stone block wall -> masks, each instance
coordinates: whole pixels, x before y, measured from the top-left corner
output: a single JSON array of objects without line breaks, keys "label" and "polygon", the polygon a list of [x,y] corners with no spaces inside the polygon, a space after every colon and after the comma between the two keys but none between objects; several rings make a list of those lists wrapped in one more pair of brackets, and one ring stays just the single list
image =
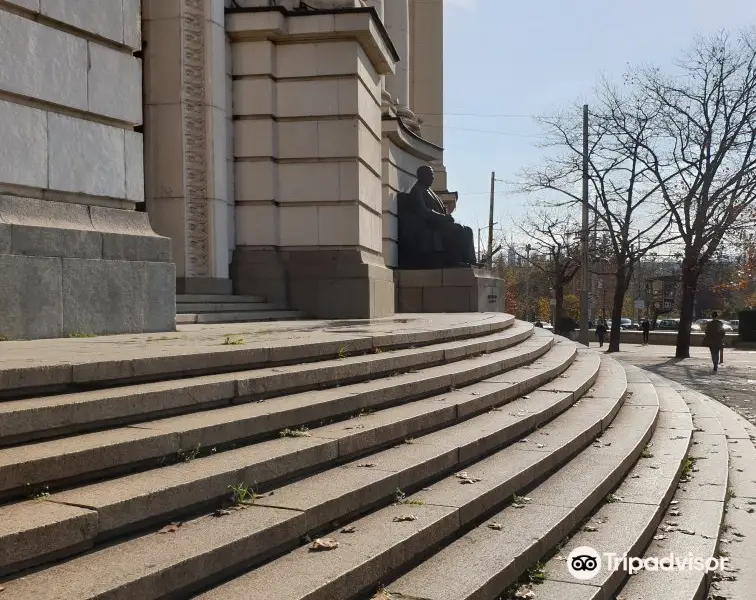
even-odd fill
[{"label": "stone block wall", "polygon": [[0,336],[11,338],[55,337],[76,333],[111,333],[168,330],[175,327],[174,267],[170,262],[170,241],[153,233],[146,215],[136,210],[144,200],[143,151],[142,136],[137,129],[142,124],[142,64],[135,54],[141,50],[140,0],[11,0],[0,5],[0,245]]},{"label": "stone block wall", "polygon": [[397,293],[397,311],[403,313],[489,312],[504,312],[504,281],[479,270],[471,268],[423,270],[395,270]]}]

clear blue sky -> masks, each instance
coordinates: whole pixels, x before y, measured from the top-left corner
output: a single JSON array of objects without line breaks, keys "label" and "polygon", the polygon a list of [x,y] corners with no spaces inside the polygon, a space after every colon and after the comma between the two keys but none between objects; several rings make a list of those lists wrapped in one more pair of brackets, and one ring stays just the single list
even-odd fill
[{"label": "clear blue sky", "polygon": [[[544,152],[536,146],[541,130],[527,115],[545,114],[570,107],[575,101],[590,102],[591,92],[601,75],[619,81],[629,65],[653,63],[667,68],[696,35],[756,25],[756,0],[444,0],[445,15],[445,161],[449,176],[449,189],[460,193],[455,219],[474,228],[487,224],[490,171],[495,170],[498,178],[513,182],[522,168],[538,163]],[[502,193],[497,194],[495,218],[506,229],[512,229],[512,220],[522,216],[527,197],[513,195],[505,183],[496,183]]]}]

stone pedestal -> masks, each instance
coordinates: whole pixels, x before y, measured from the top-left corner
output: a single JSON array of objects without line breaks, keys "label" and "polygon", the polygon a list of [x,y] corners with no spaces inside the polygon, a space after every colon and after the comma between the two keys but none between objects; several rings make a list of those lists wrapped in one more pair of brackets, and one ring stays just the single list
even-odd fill
[{"label": "stone pedestal", "polygon": [[144,200],[142,109],[141,21],[139,0],[98,0],[96,9],[84,2],[34,2],[13,0],[0,4],[0,238],[0,338],[46,338],[73,335],[165,331],[175,329],[175,274],[169,239],[155,234],[145,213],[139,211]]},{"label": "stone pedestal", "polygon": [[457,269],[422,270],[395,270],[395,279],[397,294],[397,312],[402,313],[486,312],[504,312],[504,281],[475,268],[459,268]]},{"label": "stone pedestal", "polygon": [[227,31],[232,42],[234,114],[234,164],[236,184],[236,245],[231,270],[236,293],[265,295],[271,302],[282,302],[317,317],[371,318],[394,313],[393,275],[384,265],[382,237],[381,74],[392,72],[396,56],[389,39],[375,12],[371,9],[292,11],[280,7],[268,10],[231,10],[227,16]]}]

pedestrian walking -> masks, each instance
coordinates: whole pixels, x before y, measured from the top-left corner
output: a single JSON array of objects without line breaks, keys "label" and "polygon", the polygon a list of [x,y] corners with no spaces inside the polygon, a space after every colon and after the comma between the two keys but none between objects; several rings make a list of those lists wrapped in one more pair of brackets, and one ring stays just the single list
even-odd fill
[{"label": "pedestrian walking", "polygon": [[596,335],[599,341],[600,347],[603,347],[604,341],[605,336],[607,332],[607,328],[604,322],[600,322],[596,328]]},{"label": "pedestrian walking", "polygon": [[646,345],[649,343],[650,329],[650,324],[648,320],[649,319],[644,319],[643,324],[642,322],[643,340],[643,344]]},{"label": "pedestrian walking", "polygon": [[713,365],[714,372],[718,372],[718,367],[723,350],[722,350],[724,343],[725,333],[722,322],[718,318],[718,312],[712,313],[712,320],[706,326],[703,343],[703,345],[710,349]]}]

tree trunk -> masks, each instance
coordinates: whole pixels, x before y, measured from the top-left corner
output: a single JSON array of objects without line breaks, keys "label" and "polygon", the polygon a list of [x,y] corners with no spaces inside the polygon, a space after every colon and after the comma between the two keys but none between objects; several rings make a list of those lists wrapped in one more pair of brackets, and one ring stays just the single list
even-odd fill
[{"label": "tree trunk", "polygon": [[555,287],[555,317],[553,325],[556,333],[562,335],[563,333],[560,329],[560,324],[564,314],[564,285],[560,281]]},{"label": "tree trunk", "polygon": [[610,333],[609,346],[607,352],[611,353],[620,351],[621,323],[622,314],[624,306],[624,300],[627,292],[628,284],[623,270],[618,269],[615,284],[615,289],[612,310],[612,324]]},{"label": "tree trunk", "polygon": [[676,353],[675,357],[681,359],[690,358],[691,327],[693,320],[693,316],[699,273],[696,269],[684,266],[682,273],[682,292],[680,322],[677,339]]}]

